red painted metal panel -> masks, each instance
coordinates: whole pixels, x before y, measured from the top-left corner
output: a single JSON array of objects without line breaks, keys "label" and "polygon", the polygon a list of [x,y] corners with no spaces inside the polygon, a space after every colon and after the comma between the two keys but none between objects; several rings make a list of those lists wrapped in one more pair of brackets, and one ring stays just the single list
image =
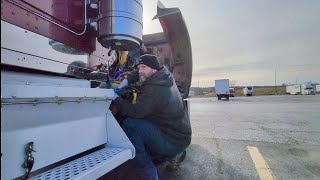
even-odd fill
[{"label": "red painted metal panel", "polygon": [[34,8],[34,10],[39,10],[40,13],[45,13],[48,18],[57,21],[58,19],[59,23],[62,23],[75,31],[80,32],[84,29],[84,1],[82,0],[57,0],[45,1],[45,3],[41,0],[25,0],[22,2],[25,2]]},{"label": "red painted metal panel", "polygon": [[[58,41],[76,49],[85,52],[89,54],[95,50],[96,37],[96,33],[93,28],[87,28],[87,32],[82,35],[77,35],[70,32],[34,14],[27,11],[26,9],[41,15],[55,22],[66,27],[71,30],[80,33],[84,28],[84,7],[85,5],[83,0],[48,0],[44,1],[40,0],[28,0],[22,1],[14,0],[16,1],[1,0],[1,20],[5,21],[49,38]],[[21,8],[13,3],[17,3],[24,8]]]},{"label": "red painted metal panel", "polygon": [[192,49],[189,35],[187,27],[185,22],[179,9],[177,8],[160,8],[158,5],[158,10],[157,14],[154,18],[159,18],[161,26],[162,26],[164,35],[168,42],[171,48],[172,52],[172,62],[170,62],[170,69],[176,81],[176,83],[183,97],[186,98],[188,95],[191,84],[192,70]]}]

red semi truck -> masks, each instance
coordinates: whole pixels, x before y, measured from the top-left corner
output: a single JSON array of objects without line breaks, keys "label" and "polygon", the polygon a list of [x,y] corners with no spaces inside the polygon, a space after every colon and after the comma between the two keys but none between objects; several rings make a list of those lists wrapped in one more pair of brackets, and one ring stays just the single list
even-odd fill
[{"label": "red semi truck", "polygon": [[[110,171],[135,156],[135,149],[115,119],[109,108],[114,93],[113,88],[123,76],[134,67],[137,56],[132,54],[144,43],[149,50],[158,56],[162,64],[166,65],[172,72],[182,96],[186,99],[190,88],[192,72],[192,58],[190,41],[186,25],[178,8],[166,8],[159,2],[156,17],[159,20],[164,32],[142,36],[142,15],[143,9],[142,0],[58,0],[44,1],[22,0],[1,0],[1,135],[1,179],[96,179]],[[107,82],[107,89],[95,88],[101,82]],[[87,66],[78,66],[72,62],[81,62]],[[66,73],[70,66],[73,73]]]}]

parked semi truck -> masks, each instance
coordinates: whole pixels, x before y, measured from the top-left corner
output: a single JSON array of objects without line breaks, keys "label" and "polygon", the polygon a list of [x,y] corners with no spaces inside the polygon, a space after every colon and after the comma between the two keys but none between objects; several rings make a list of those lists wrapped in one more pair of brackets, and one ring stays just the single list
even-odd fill
[{"label": "parked semi truck", "polygon": [[216,95],[219,101],[220,100],[223,98],[227,99],[228,101],[230,96],[229,85],[229,79],[217,79],[219,80],[215,80],[215,89]]},{"label": "parked semi truck", "polygon": [[315,92],[312,85],[310,84],[302,84],[301,87],[301,94],[304,95],[315,95]]},{"label": "parked semi truck", "polygon": [[[144,43],[149,51],[157,55],[162,64],[166,65],[173,74],[183,98],[187,97],[191,83],[192,69],[192,57],[190,40],[186,25],[178,8],[166,8],[159,2],[156,16],[164,30],[160,33],[143,36],[142,31],[142,0],[80,0],[76,1],[72,0],[35,1],[27,0],[1,0],[1,123],[1,179],[96,179],[110,171],[135,156],[135,149],[109,109],[115,88],[124,75],[134,68],[137,59],[140,46]],[[96,88],[101,82],[107,83],[106,89]],[[85,64],[80,66],[75,64]]]},{"label": "parked semi truck", "polygon": [[243,92],[244,96],[252,96],[253,94],[253,87],[252,86],[248,86],[243,88]]},{"label": "parked semi truck", "polygon": [[312,85],[310,84],[300,84],[296,85],[292,85],[286,86],[286,93],[294,95],[300,94],[303,95],[314,95],[315,93],[315,92]]}]

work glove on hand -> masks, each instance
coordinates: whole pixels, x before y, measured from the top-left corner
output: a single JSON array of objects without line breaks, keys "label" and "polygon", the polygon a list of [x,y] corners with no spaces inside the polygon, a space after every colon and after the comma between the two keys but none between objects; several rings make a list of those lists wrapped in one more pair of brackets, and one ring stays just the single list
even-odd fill
[{"label": "work glove on hand", "polygon": [[118,87],[119,88],[114,89],[115,94],[117,94],[117,96],[120,96],[124,91],[122,88],[128,85],[128,80],[126,79],[124,79],[120,84]]},{"label": "work glove on hand", "polygon": [[126,86],[128,85],[128,80],[126,79],[124,79],[120,84],[117,89],[121,89]]}]

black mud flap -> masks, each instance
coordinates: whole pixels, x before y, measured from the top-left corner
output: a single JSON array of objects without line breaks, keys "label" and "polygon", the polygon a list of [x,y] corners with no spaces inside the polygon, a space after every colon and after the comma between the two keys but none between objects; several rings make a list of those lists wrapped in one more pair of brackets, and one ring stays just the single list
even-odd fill
[{"label": "black mud flap", "polygon": [[165,8],[160,1],[158,3],[157,14],[153,19],[159,19],[161,25],[163,29],[162,33],[151,34],[143,36],[143,41],[147,48],[149,52],[157,55],[162,65],[166,65],[173,75],[180,92],[183,98],[187,98],[191,84],[192,72],[192,51],[190,39],[186,24],[179,8]]}]

